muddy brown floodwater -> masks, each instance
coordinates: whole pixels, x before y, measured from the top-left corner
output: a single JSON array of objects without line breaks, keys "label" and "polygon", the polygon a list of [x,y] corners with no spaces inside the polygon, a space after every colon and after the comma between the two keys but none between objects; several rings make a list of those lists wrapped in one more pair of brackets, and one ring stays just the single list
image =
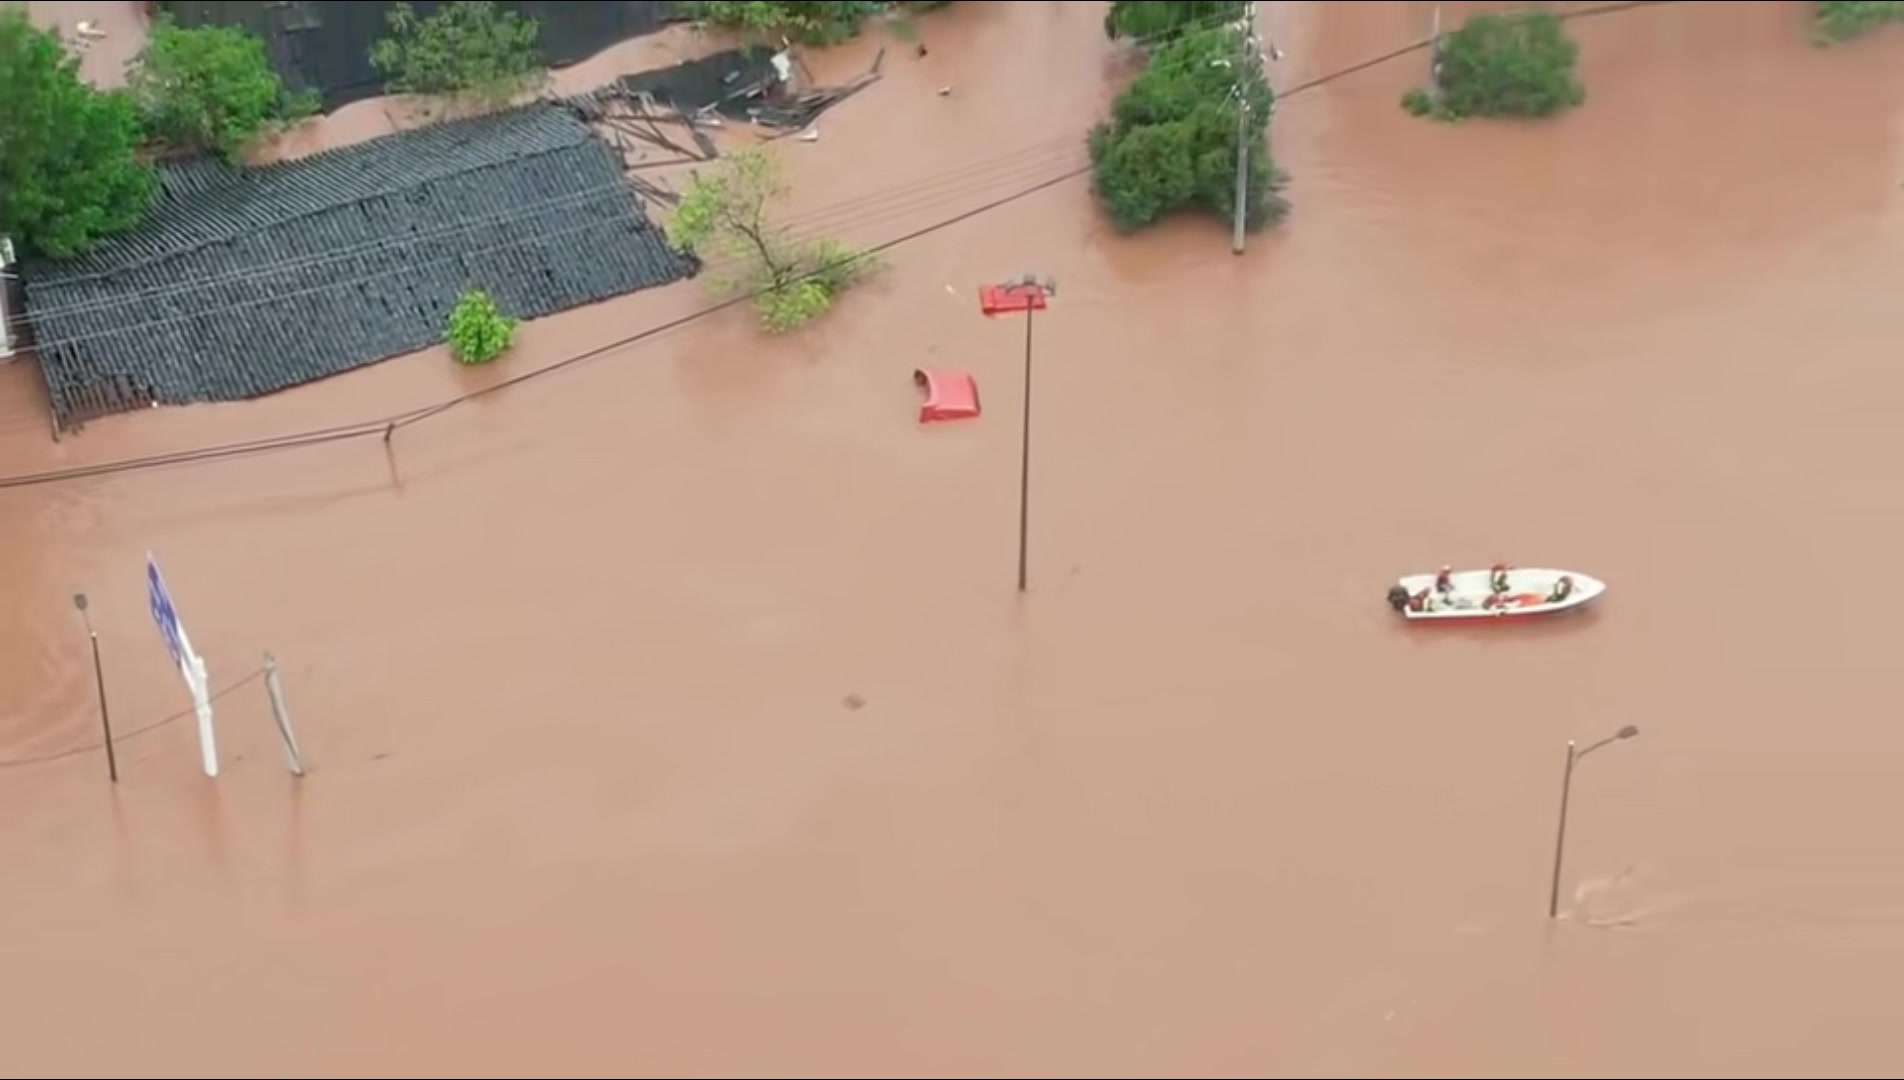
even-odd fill
[{"label": "muddy brown floodwater", "polygon": [[[1421,124],[1395,105],[1426,64],[1418,55],[1288,99],[1272,137],[1292,176],[1293,218],[1235,259],[1220,224],[1183,221],[1136,240],[1109,233],[1076,180],[893,251],[883,277],[806,335],[767,345],[740,315],[697,324],[400,433],[390,457],[373,441],[0,492],[0,749],[12,760],[85,744],[96,732],[89,661],[69,594],[91,592],[117,724],[130,731],[186,704],[144,610],[142,554],[156,551],[216,683],[239,681],[275,650],[314,770],[300,786],[284,773],[256,682],[218,703],[226,773],[207,784],[186,722],[125,742],[115,790],[97,753],[0,772],[0,1039],[9,1076],[998,1075],[1894,1075],[1894,977],[1904,940],[1894,586],[1873,573],[1904,547],[1904,498],[1893,479],[1903,404],[1904,36],[1813,49],[1800,3],[1676,4],[1580,22],[1588,106],[1549,125]],[[798,173],[803,213],[859,240],[899,234],[1076,164],[1076,139],[1126,64],[1101,37],[1097,4],[979,4],[927,25],[929,56],[894,51],[883,83],[822,119],[820,141],[779,143]],[[503,372],[465,374],[433,352],[255,404],[125,416],[51,445],[29,371],[3,373],[0,454],[9,474],[377,415],[554,360],[702,302],[694,284],[533,324]],[[1581,567],[1613,585],[1593,616],[1508,633],[1416,633],[1381,604],[1398,572],[1500,559]],[[1431,3],[1267,3],[1288,86],[1422,35]],[[1032,590],[1013,593],[1020,326],[978,317],[972,287],[1028,268],[1058,277],[1062,295],[1038,325]],[[1596,755],[1577,774],[1563,919],[1543,917],[1562,747],[1634,722],[1643,736]],[[919,429],[909,371],[924,360],[976,371],[990,412],[976,424]]]}]

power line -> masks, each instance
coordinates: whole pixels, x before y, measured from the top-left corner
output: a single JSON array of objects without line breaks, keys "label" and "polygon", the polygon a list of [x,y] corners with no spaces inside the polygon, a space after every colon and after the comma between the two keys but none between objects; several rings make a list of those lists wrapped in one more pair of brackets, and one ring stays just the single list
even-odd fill
[{"label": "power line", "polygon": [[[594,199],[616,196],[637,197],[624,179],[613,183],[574,191],[444,226],[249,267],[162,284],[127,295],[35,308],[11,317],[10,328],[17,330],[60,316],[113,310],[220,286],[255,283],[257,279],[368,257],[387,251],[412,248],[429,241],[540,216]],[[1061,137],[1030,145],[997,157],[974,163],[926,182],[926,186],[937,186],[960,173],[1001,167],[1018,157],[1080,147],[1082,139]],[[1123,40],[1140,47],[1150,48],[1208,29],[1216,29],[1238,21],[1220,14],[1199,18],[1157,34]],[[864,196],[789,217],[787,224],[792,226],[854,210]],[[216,308],[160,322],[167,324],[185,319],[206,317],[230,309]],[[108,335],[155,324],[149,323],[101,332]],[[64,279],[59,285],[105,275],[100,274]],[[1151,63],[1149,70],[1170,70],[1169,63]],[[690,170],[698,161],[675,162]]]},{"label": "power line", "polygon": [[[104,749],[106,745],[104,739],[58,751],[16,759],[0,759],[0,769],[11,769],[46,764]],[[191,707],[122,734],[115,734],[111,742],[115,747],[195,714],[197,708]],[[264,676],[265,670],[260,668],[211,695],[207,702],[214,702]]]},{"label": "power line", "polygon": [[[601,229],[601,222],[586,221],[519,240],[508,240],[483,248],[463,249],[431,259],[413,260],[362,274],[335,277],[297,289],[283,290],[196,311],[34,341],[34,350],[43,353],[70,346],[130,334],[141,334],[171,326],[189,325],[214,317],[361,286],[426,267],[457,264],[471,257],[513,250],[528,244],[540,244]],[[883,208],[876,214],[863,214],[849,224],[860,226],[965,195],[967,190],[955,187],[948,192]],[[821,219],[829,215],[813,214],[788,218],[787,231],[794,240],[812,240],[835,230]],[[1046,174],[1056,163],[1037,162],[972,187],[989,187],[1006,180],[1023,181],[1026,173]],[[703,260],[703,269],[717,271],[732,260]],[[1064,156],[1075,159],[1076,152]]]},{"label": "power line", "polygon": [[[311,269],[403,249],[482,228],[501,226],[541,216],[597,198],[638,196],[623,178],[615,182],[533,201],[445,226],[220,273],[166,283],[127,295],[35,308],[12,317],[10,327],[17,330],[60,316],[107,311],[221,286],[256,283],[258,278]],[[1118,40],[1150,50],[1200,32],[1241,26],[1243,16],[1214,12],[1152,35]],[[1000,168],[1020,157],[1078,147],[1082,141],[1066,136],[1037,143],[942,174],[922,186],[938,186],[960,173]],[[1280,98],[1428,47],[1431,42],[1426,38],[1385,54],[1286,90]],[[1556,13],[1563,20],[1615,13],[1681,0],[1627,0]],[[853,212],[867,195],[824,206],[786,219],[789,227]],[[231,308],[214,308],[161,321],[158,325],[215,315]],[[1153,58],[1146,71],[1173,70],[1172,62]],[[103,336],[156,325],[148,322],[96,333]],[[263,298],[237,305],[242,308],[268,302]],[[336,280],[340,287],[366,278]],[[476,252],[500,250],[514,243]],[[696,161],[678,163],[691,169]],[[897,191],[870,197],[892,197]]]},{"label": "power line", "polygon": [[[256,279],[371,256],[390,250],[415,247],[436,238],[535,217],[597,197],[633,194],[623,182],[574,192],[469,222],[262,265],[154,287],[131,295],[43,308],[32,308],[13,318],[15,329],[31,328],[61,314],[105,312],[215,287],[256,285]],[[524,243],[580,233],[600,226],[589,222],[522,240],[512,240],[475,251],[462,250],[420,263],[412,261],[388,269],[347,277],[338,277],[287,292],[279,292],[188,313],[35,341],[35,350],[45,350],[200,320],[366,283],[423,266],[442,265],[470,256],[514,249]],[[1084,139],[1072,136],[1046,140],[944,173],[915,186],[846,200],[787,218],[784,227],[816,226],[857,212],[867,203],[904,197],[914,190],[960,185],[982,173],[1019,167],[1020,161],[1037,155],[1070,157],[1083,148]],[[1146,45],[1179,38],[1202,29],[1223,26],[1226,21],[1208,17],[1136,41]],[[1148,70],[1169,69],[1171,64],[1153,62]]]},{"label": "power line", "polygon": [[[203,448],[0,478],[0,488],[26,487],[105,475],[215,460],[382,435],[432,417],[465,403],[598,357],[758,298],[765,290],[738,295],[485,388],[432,405],[370,421],[262,439],[233,442]],[[1087,166],[1073,169],[961,213],[868,248],[862,254],[869,257],[935,233],[1085,174]]]},{"label": "power line", "polygon": [[[625,180],[574,192],[447,226],[267,263],[244,269],[170,282],[122,296],[32,308],[10,319],[14,329],[26,328],[63,315],[104,312],[179,297],[207,289],[256,284],[257,279],[370,257],[390,251],[414,248],[442,238],[484,228],[508,225],[573,207],[591,199],[619,196],[637,197]],[[979,179],[983,174],[1020,168],[1033,158],[1080,147],[1081,139],[1047,140],[955,169],[916,184],[854,197],[787,217],[787,226],[817,223],[854,212],[866,204],[904,196],[916,190],[945,187]],[[225,309],[211,308],[182,318],[203,318]],[[337,279],[341,285],[353,279]]]},{"label": "power line", "polygon": [[[580,364],[757,299],[765,290],[732,297],[482,389],[430,405],[374,420],[260,439],[239,441],[194,449],[0,478],[0,489],[34,486],[161,467],[202,462],[381,435],[434,417],[463,404]],[[1087,174],[1091,170],[1088,164],[1072,168],[976,207],[869,248],[864,255],[880,254]],[[1426,48],[1431,42],[1424,40],[1318,77],[1284,91],[1279,97],[1286,99]],[[1655,0],[1609,4],[1563,13],[1562,17],[1576,18],[1678,2],[1683,0]]]}]

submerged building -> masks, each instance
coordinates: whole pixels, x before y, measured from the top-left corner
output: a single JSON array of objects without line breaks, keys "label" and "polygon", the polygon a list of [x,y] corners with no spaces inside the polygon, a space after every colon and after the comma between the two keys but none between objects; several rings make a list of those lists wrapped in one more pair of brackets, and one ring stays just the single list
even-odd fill
[{"label": "submerged building", "polygon": [[235,169],[207,159],[165,167],[158,202],[143,225],[72,260],[28,262],[19,268],[33,349],[42,366],[56,429],[70,429],[98,416],[155,405],[248,399],[427,347],[442,340],[446,315],[464,289],[483,288],[511,315],[533,318],[693,276],[699,263],[669,245],[624,176],[622,158],[567,105],[542,104],[485,117],[437,125],[256,170]]}]

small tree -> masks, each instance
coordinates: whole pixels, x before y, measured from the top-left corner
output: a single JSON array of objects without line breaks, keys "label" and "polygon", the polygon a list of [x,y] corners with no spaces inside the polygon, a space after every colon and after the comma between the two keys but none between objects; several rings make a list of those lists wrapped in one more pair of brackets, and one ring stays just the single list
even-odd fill
[{"label": "small tree", "polygon": [[802,241],[772,222],[772,210],[788,191],[776,161],[761,148],[749,148],[732,155],[707,174],[696,178],[681,198],[667,229],[671,242],[723,267],[711,277],[716,288],[729,293],[752,294],[764,326],[777,333],[800,326],[826,311],[840,294],[872,267],[868,257],[831,241]]},{"label": "small tree", "polygon": [[[1124,231],[1136,230],[1183,209],[1198,209],[1230,218],[1235,210],[1238,63],[1245,54],[1242,36],[1231,29],[1189,33],[1158,48],[1147,67],[1114,102],[1111,119],[1091,132],[1089,143],[1094,189],[1113,223]],[[1246,63],[1240,68],[1243,101],[1253,122],[1248,129],[1246,225],[1253,229],[1273,224],[1287,213],[1287,203],[1279,194],[1285,180],[1271,161],[1263,131],[1274,98],[1258,63]]]},{"label": "small tree", "polygon": [[129,73],[128,83],[148,135],[182,151],[211,152],[231,161],[251,139],[285,121],[303,118],[316,110],[311,95],[288,95],[267,57],[261,40],[241,28],[218,26],[182,29],[169,14],[160,16],[152,28],[145,47]]},{"label": "small tree", "polygon": [[1844,41],[1861,35],[1886,22],[1904,21],[1904,0],[1819,0],[1817,7],[1817,37],[1826,42]]},{"label": "small tree", "polygon": [[1234,0],[1183,0],[1177,3],[1166,0],[1114,0],[1106,14],[1104,28],[1108,37],[1144,39],[1187,32],[1196,29],[1216,29],[1226,22],[1243,18],[1248,4]]},{"label": "small tree", "polygon": [[446,339],[454,358],[465,365],[480,365],[492,362],[510,348],[519,321],[502,313],[492,298],[483,289],[471,288],[462,293],[447,319]]},{"label": "small tree", "polygon": [[1473,16],[1445,39],[1435,92],[1412,91],[1402,99],[1405,108],[1419,115],[1434,114],[1450,120],[1468,117],[1548,117],[1585,102],[1585,92],[1574,74],[1579,51],[1555,14],[1540,11],[1512,14],[1484,14]]},{"label": "small tree", "polygon": [[386,79],[390,89],[400,93],[438,97],[487,108],[502,107],[520,95],[540,88],[547,76],[536,22],[498,7],[492,0],[464,0],[441,5],[429,18],[418,18],[408,3],[394,3],[386,14],[388,33],[370,50],[370,61]]},{"label": "small tree", "polygon": [[0,234],[17,240],[25,253],[64,258],[86,251],[100,239],[133,228],[148,209],[156,191],[156,177],[134,157],[140,134],[137,111],[127,94],[99,92],[80,79],[78,60],[66,51],[56,36],[31,26],[23,13],[0,11]]}]

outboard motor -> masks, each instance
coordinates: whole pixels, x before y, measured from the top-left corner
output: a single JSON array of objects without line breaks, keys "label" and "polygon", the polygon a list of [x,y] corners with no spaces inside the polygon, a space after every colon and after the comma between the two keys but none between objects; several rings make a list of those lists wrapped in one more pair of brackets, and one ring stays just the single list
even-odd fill
[{"label": "outboard motor", "polygon": [[1410,606],[1412,597],[1406,588],[1399,584],[1395,584],[1387,591],[1387,602],[1398,613],[1405,612]]}]

